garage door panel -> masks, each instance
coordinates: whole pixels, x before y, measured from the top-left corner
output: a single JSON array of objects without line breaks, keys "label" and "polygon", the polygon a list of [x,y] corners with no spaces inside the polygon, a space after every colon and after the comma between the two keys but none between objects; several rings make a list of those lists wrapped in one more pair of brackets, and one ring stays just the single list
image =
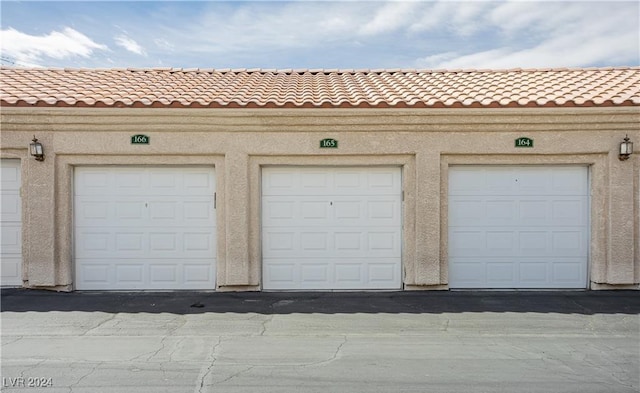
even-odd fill
[{"label": "garage door panel", "polygon": [[398,226],[401,222],[401,201],[398,199],[368,198],[367,205],[368,219],[371,224],[378,226]]},{"label": "garage door panel", "polygon": [[75,198],[74,202],[75,222],[76,288],[82,289],[211,289],[215,287],[214,275],[216,248],[215,238],[214,177],[212,168],[176,167],[157,168],[151,167],[117,167],[95,168],[76,168]]},{"label": "garage door panel", "polygon": [[510,255],[531,256],[553,255],[553,251],[551,248],[551,243],[552,235],[548,230],[542,229],[540,230],[521,230],[517,232],[517,243],[514,238],[514,245],[517,249],[518,252]]},{"label": "garage door panel", "polygon": [[174,196],[190,195],[182,190],[184,189],[199,190],[201,194],[213,194],[215,187],[215,180],[213,174],[207,169],[189,167],[184,171],[176,171],[172,168],[161,168],[115,167],[97,168],[84,167],[81,173],[76,174],[75,183],[75,194],[79,196],[86,195],[100,195],[137,196],[144,195],[151,196],[155,195]]},{"label": "garage door panel", "polygon": [[516,265],[510,262],[505,263],[497,262],[487,262],[485,266],[487,281],[490,285],[495,286],[500,286],[504,284],[511,284],[515,281],[516,271]]},{"label": "garage door panel", "polygon": [[22,203],[20,194],[21,184],[21,161],[17,159],[1,159],[0,162],[0,193],[0,269],[0,284],[8,286],[18,286],[22,284]]},{"label": "garage door panel", "polygon": [[21,268],[22,258],[18,257],[2,257],[2,279],[3,285],[20,285],[22,281],[21,276]]},{"label": "garage door panel", "polygon": [[455,288],[476,288],[483,287],[486,281],[485,268],[485,262],[477,258],[471,258],[473,259],[459,257],[454,261],[450,259],[449,271],[450,283],[452,278],[455,277]]},{"label": "garage door panel", "polygon": [[520,275],[519,278],[521,282],[530,283],[535,284],[533,283],[547,282],[549,275],[549,264],[546,262],[519,262],[519,271]]},{"label": "garage door panel", "polygon": [[456,257],[479,255],[480,251],[485,249],[485,235],[484,231],[478,230],[468,230],[453,228],[450,227],[449,234],[449,258]]},{"label": "garage door panel", "polygon": [[367,263],[368,273],[367,282],[369,282],[371,286],[382,285],[380,286],[390,285],[395,282],[399,279],[399,275],[398,264],[393,262],[385,262],[383,261],[379,262],[371,261]]},{"label": "garage door panel", "polygon": [[76,196],[89,195],[104,195],[109,194],[109,190],[116,186],[111,178],[111,174],[105,169],[100,170],[98,169],[93,169],[86,168],[80,173],[76,172],[74,192]]},{"label": "garage door panel", "polygon": [[570,284],[580,284],[582,280],[584,269],[583,263],[579,260],[575,261],[557,262],[553,265],[552,276],[552,280],[555,282],[560,282]]},{"label": "garage door panel", "polygon": [[449,198],[449,222],[453,227],[462,225],[466,227],[481,226],[501,226],[505,225],[538,226],[560,225],[565,226],[583,226],[587,224],[588,200],[587,195],[580,197],[554,196],[542,198],[521,197],[517,200],[507,196],[500,197],[494,196],[485,197],[455,196]]},{"label": "garage door panel", "polygon": [[589,244],[588,229],[589,205],[587,167],[451,167],[450,171],[449,220],[449,274],[451,287],[472,288],[476,287],[503,288],[584,288],[586,284],[586,271]]},{"label": "garage door panel", "polygon": [[365,205],[362,200],[356,199],[349,199],[335,198],[335,201],[333,201],[334,209],[333,207],[334,215],[335,219],[344,223],[353,220],[359,224],[366,216],[366,212]]},{"label": "garage door panel", "polygon": [[176,258],[181,257],[190,259],[193,258],[205,258],[216,254],[216,245],[215,238],[212,232],[214,228],[197,230],[183,229],[178,229],[174,231],[152,232],[145,234],[144,245],[148,242],[149,248],[147,254],[151,257],[158,259],[167,258]]},{"label": "garage door panel", "polygon": [[450,257],[467,256],[505,256],[509,257],[530,256],[556,256],[560,257],[571,256],[586,257],[588,253],[588,237],[586,232],[574,228],[550,227],[541,227],[534,230],[518,228],[507,230],[484,229],[480,228],[473,230],[456,229],[450,230],[450,249],[449,253]]},{"label": "garage door panel", "polygon": [[145,287],[144,271],[146,265],[142,265],[144,264],[131,262],[126,264],[119,264],[115,265],[115,275],[116,283],[125,286],[123,287],[143,288]]},{"label": "garage door panel", "polygon": [[316,197],[298,196],[276,197],[264,197],[263,202],[263,223],[264,227],[281,226],[319,226],[323,227],[332,225],[349,226],[362,226],[363,224],[379,226],[398,226],[401,222],[401,202],[397,195],[395,200],[388,197],[361,196],[359,200],[351,197],[331,196],[321,199]]},{"label": "garage door panel", "polygon": [[515,194],[524,196],[529,195],[585,195],[588,191],[587,173],[584,167],[555,167],[543,168],[535,166],[527,167],[499,167],[495,166],[482,168],[476,167],[463,168],[459,167],[449,174],[449,196],[456,196],[466,195],[471,196],[481,195],[488,196],[510,195]]},{"label": "garage door panel", "polygon": [[324,261],[320,261],[317,263],[305,263],[300,265],[300,278],[302,283],[309,284],[313,286],[321,285],[325,285],[329,280],[329,265]]},{"label": "garage door panel", "polygon": [[448,187],[450,196],[467,195],[474,195],[472,193],[485,185],[484,173],[473,169],[474,168],[456,168],[456,171],[449,171],[449,182]]},{"label": "garage door panel", "polygon": [[449,226],[457,226],[468,222],[472,223],[474,219],[480,219],[484,217],[485,208],[484,207],[483,200],[479,199],[475,199],[458,197],[451,197],[449,200]]},{"label": "garage door panel", "polygon": [[486,250],[490,252],[493,255],[513,255],[517,253],[516,248],[518,243],[516,241],[516,234],[511,231],[487,230],[485,233]]},{"label": "garage door panel", "polygon": [[214,228],[198,230],[178,229],[172,231],[152,232],[148,229],[141,231],[132,231],[125,227],[117,227],[107,228],[97,231],[80,227],[76,236],[76,257],[81,258],[101,258],[111,256],[129,258],[139,257],[168,258],[175,258],[181,256],[185,258],[204,258],[215,254],[216,250],[213,232]]},{"label": "garage door panel", "polygon": [[200,231],[190,230],[182,233],[183,239],[183,248],[180,250],[182,255],[186,257],[195,257],[207,255],[207,256],[214,255],[216,250],[215,244],[215,237],[211,231]]},{"label": "garage door panel", "polygon": [[77,264],[76,269],[76,274],[77,280],[81,281],[84,288],[89,289],[102,289],[114,286],[116,281],[111,277],[114,270],[108,260],[102,261],[95,260],[85,261],[81,259],[76,259]]},{"label": "garage door panel", "polygon": [[215,284],[215,266],[211,264],[209,260],[204,260],[200,263],[196,263],[196,261],[191,261],[188,263],[184,263],[182,270],[184,272],[183,285],[184,288],[190,289],[213,288]]},{"label": "garage door panel", "polygon": [[336,286],[341,287],[357,288],[365,285],[365,281],[364,270],[365,266],[363,263],[355,262],[337,262],[334,264],[335,278]]},{"label": "garage door panel", "polygon": [[18,191],[2,191],[1,209],[0,221],[5,222],[21,222],[21,201],[20,196]]},{"label": "garage door panel", "polygon": [[297,218],[307,222],[310,220],[317,225],[326,225],[330,219],[329,214],[329,205],[328,201],[322,200],[309,200],[305,201],[301,201],[300,206],[300,216]]},{"label": "garage door panel", "polygon": [[562,195],[584,195],[589,193],[588,186],[588,173],[584,167],[558,167],[551,170],[551,189],[553,189],[555,193]]},{"label": "garage door panel", "polygon": [[336,251],[341,255],[348,255],[349,252],[360,253],[366,248],[367,241],[365,232],[356,229],[347,230],[349,229],[345,229],[334,232],[334,246]]},{"label": "garage door panel", "polygon": [[12,222],[7,223],[3,223],[0,225],[2,250],[2,254],[13,254],[20,255],[22,248],[22,226],[18,223]]},{"label": "garage door panel", "polygon": [[307,196],[338,195],[342,196],[357,195],[396,195],[401,187],[401,178],[399,168],[367,168],[366,173],[359,169],[343,168],[324,168],[317,170],[306,167],[268,167],[263,170],[269,175],[263,177],[262,186],[263,196],[288,196],[292,195]]},{"label": "garage door panel", "polygon": [[551,232],[551,246],[552,244],[551,253],[555,256],[571,256],[588,257],[588,238],[586,233],[582,231],[569,229],[565,230],[560,229]]},{"label": "garage door panel", "polygon": [[14,159],[2,159],[2,164],[0,167],[0,180],[3,191],[20,190],[20,185],[21,173],[20,160]]},{"label": "garage door panel", "polygon": [[300,232],[300,249],[306,252],[321,252],[325,253],[329,250],[330,242],[329,238],[332,235],[328,232]]},{"label": "garage door panel", "polygon": [[295,258],[301,255],[314,258],[323,256],[348,258],[357,257],[397,257],[401,252],[401,234],[400,230],[378,231],[373,231],[368,228],[353,228],[348,231],[336,230],[319,231],[315,230],[302,230],[297,228],[290,230],[266,229],[263,233],[263,253],[271,257]]},{"label": "garage door panel", "polygon": [[170,284],[179,280],[178,273],[178,269],[176,265],[172,264],[173,265],[150,264],[149,267],[150,282],[155,283],[166,283]]},{"label": "garage door panel", "polygon": [[109,258],[103,259],[77,260],[77,278],[83,282],[82,289],[89,290],[111,289],[115,290],[148,289],[194,289],[213,288],[215,280],[215,270],[208,259],[184,261],[183,259],[151,260],[137,259],[122,259],[116,262]]},{"label": "garage door panel", "polygon": [[551,223],[554,225],[559,225],[568,226],[572,225],[577,226],[584,226],[588,224],[588,209],[589,207],[588,198],[585,196],[581,198],[569,198],[561,200],[557,198],[551,202],[550,211],[551,209]]},{"label": "garage door panel", "polygon": [[198,223],[201,225],[209,225],[214,219],[215,210],[210,198],[188,198],[182,201],[182,218],[184,219],[185,225],[192,226]]},{"label": "garage door panel", "polygon": [[109,201],[96,199],[97,200],[92,200],[88,197],[76,197],[75,200],[74,205],[76,217],[76,225],[87,225],[94,220],[101,220],[105,225],[108,223],[107,219],[115,214],[115,206],[110,206]]},{"label": "garage door panel", "polygon": [[265,260],[264,279],[270,283],[269,289],[296,289],[300,290],[309,289],[376,289],[394,286],[400,278],[400,271],[398,263],[394,260],[356,258],[348,260],[319,258],[308,258],[304,262],[280,260]]},{"label": "garage door panel", "polygon": [[548,261],[537,258],[524,258],[518,259],[499,257],[491,257],[489,258],[472,258],[462,259],[450,266],[450,275],[455,275],[457,280],[456,288],[476,288],[489,286],[493,288],[515,288],[519,287],[534,288],[552,288],[559,283],[567,287],[574,287],[578,285],[583,285],[584,269],[582,261],[575,258],[556,258],[555,263],[550,265]]},{"label": "garage door panel", "polygon": [[[288,168],[265,168],[263,172],[263,285],[265,289],[322,289],[399,288],[401,284],[400,269],[401,241],[401,180],[399,168],[314,168],[292,167]],[[374,258],[386,259],[373,267]]]},{"label": "garage door panel", "polygon": [[263,279],[270,284],[270,289],[295,289],[299,287],[299,282],[300,282],[298,270],[298,264],[294,261],[288,261],[281,259],[276,259],[272,260],[268,259],[263,259],[264,268],[263,271]]},{"label": "garage door panel", "polygon": [[148,226],[162,225],[163,221],[170,221],[172,226],[197,227],[210,226],[215,214],[211,197],[195,198],[184,198],[180,202],[159,200],[157,197],[141,198],[124,197],[120,199],[97,198],[89,196],[81,196],[75,198],[76,222],[77,226],[95,226],[98,221],[104,227],[119,225],[125,221],[127,225]]},{"label": "garage door panel", "polygon": [[107,217],[107,220],[112,221],[112,218],[116,218],[120,222],[125,220],[134,226],[137,220],[138,225],[144,225],[150,217],[152,207],[145,204],[144,200],[137,199],[135,200],[130,200],[118,202],[118,201],[107,202],[113,204],[115,212],[113,217]]}]

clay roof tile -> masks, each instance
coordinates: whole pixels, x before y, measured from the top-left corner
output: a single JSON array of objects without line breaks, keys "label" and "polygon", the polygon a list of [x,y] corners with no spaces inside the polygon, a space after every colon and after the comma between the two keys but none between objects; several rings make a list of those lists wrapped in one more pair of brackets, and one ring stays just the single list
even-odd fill
[{"label": "clay roof tile", "polygon": [[0,71],[0,103],[4,106],[35,105],[84,106],[191,107],[426,107],[495,107],[626,105],[640,105],[640,67],[585,68],[581,69],[437,70],[376,69],[372,70],[298,69],[217,69],[181,68],[75,69],[29,69],[2,67]]}]

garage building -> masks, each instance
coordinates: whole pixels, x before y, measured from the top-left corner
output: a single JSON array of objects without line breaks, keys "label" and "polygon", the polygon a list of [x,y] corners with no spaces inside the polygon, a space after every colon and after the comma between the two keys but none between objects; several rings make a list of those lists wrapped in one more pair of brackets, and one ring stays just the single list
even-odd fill
[{"label": "garage building", "polygon": [[640,68],[421,71],[407,70],[26,69],[3,67],[0,71],[2,189],[2,285],[59,290],[300,290],[557,289],[639,289],[640,279],[640,158],[625,151],[640,140]]}]

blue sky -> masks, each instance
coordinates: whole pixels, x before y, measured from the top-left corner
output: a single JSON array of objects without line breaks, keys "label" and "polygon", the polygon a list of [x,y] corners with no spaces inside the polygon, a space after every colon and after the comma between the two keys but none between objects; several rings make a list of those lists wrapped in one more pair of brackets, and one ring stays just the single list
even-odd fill
[{"label": "blue sky", "polygon": [[640,66],[640,1],[536,1],[491,2],[487,1],[245,1],[225,2],[221,1],[63,2],[10,1],[2,0],[0,44],[3,65],[95,68],[100,67],[263,68],[294,69],[311,68],[338,69],[413,68],[423,69],[579,67],[602,66]]}]

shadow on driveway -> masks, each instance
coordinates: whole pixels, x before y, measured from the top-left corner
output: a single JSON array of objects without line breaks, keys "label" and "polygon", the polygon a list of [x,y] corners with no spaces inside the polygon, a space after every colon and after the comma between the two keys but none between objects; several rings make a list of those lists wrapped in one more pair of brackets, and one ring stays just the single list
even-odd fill
[{"label": "shadow on driveway", "polygon": [[222,313],[226,312],[272,314],[309,313],[334,314],[339,313],[433,313],[492,312],[584,314],[640,314],[640,291],[428,291],[396,292],[225,292],[193,292],[189,291],[159,292],[74,292],[68,293],[4,287],[1,291],[0,308],[2,312],[95,311],[110,313],[166,313],[179,314]]}]

